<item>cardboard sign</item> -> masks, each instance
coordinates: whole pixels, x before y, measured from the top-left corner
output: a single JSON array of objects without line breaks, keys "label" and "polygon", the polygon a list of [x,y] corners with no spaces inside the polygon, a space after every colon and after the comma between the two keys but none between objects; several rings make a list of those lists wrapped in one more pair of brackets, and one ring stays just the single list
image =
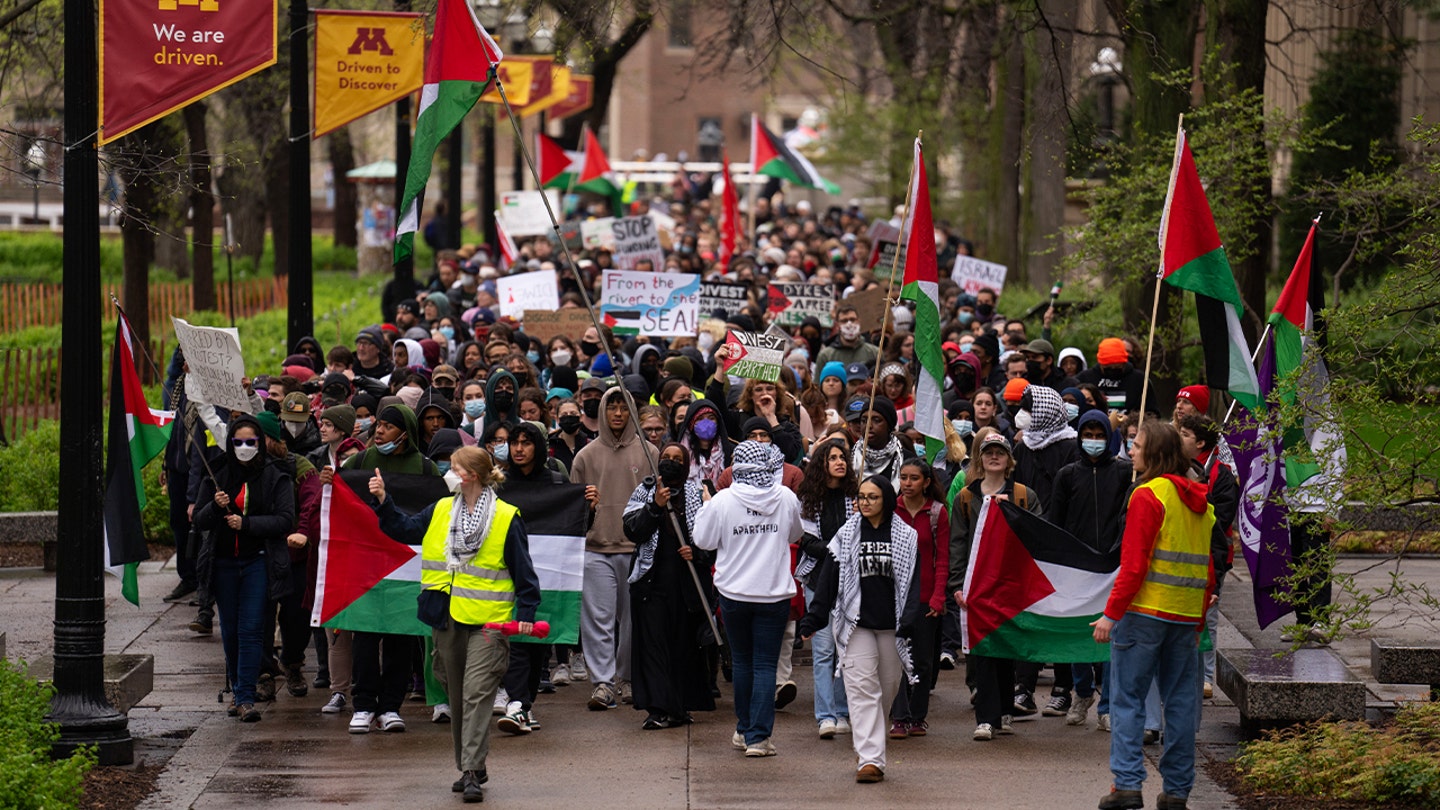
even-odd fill
[{"label": "cardboard sign", "polygon": [[[580,223],[580,229],[581,245],[583,249],[604,249],[614,251],[616,243],[612,226],[615,220],[614,216],[589,220],[585,220]],[[657,264],[657,271],[661,266]]]},{"label": "cardboard sign", "polygon": [[578,308],[567,308],[555,310],[544,310],[536,309],[528,311],[523,319],[522,330],[526,335],[544,344],[554,337],[561,335],[577,340],[593,323],[590,313],[586,309]]},{"label": "cardboard sign", "polygon": [[1002,291],[1008,270],[1007,266],[981,260],[970,256],[957,255],[951,278],[967,293],[973,295],[980,289],[987,287],[998,293]]},{"label": "cardboard sign", "polygon": [[233,328],[193,326],[181,318],[172,318],[177,338],[188,367],[187,380],[198,380],[198,391],[206,403],[228,409],[247,413],[251,412],[251,402],[243,387],[242,381],[245,376],[244,364],[238,332]]},{"label": "cardboard sign", "polygon": [[774,382],[778,380],[785,350],[789,343],[788,339],[772,335],[730,331],[726,336],[725,344],[728,348],[728,356],[722,361],[724,371],[731,376]]},{"label": "cardboard sign", "polygon": [[651,261],[654,271],[658,273],[664,269],[664,256],[654,218],[648,214],[637,217],[628,217],[613,219],[611,223],[611,232],[614,243],[614,263],[617,268],[623,270],[634,270],[639,261],[647,259]]},{"label": "cardboard sign", "polygon": [[557,310],[559,305],[556,270],[539,270],[503,277],[497,280],[497,290],[501,316],[522,318],[527,310]]},{"label": "cardboard sign", "polygon": [[317,138],[421,89],[424,76],[425,25],[423,14],[398,12],[360,12],[315,9],[315,49],[313,138]]},{"label": "cardboard sign", "polygon": [[[499,213],[503,227],[512,238],[534,236],[548,233],[553,229],[541,191],[512,191],[500,193]],[[549,195],[551,206],[557,212],[561,210],[559,192],[555,190],[546,190],[544,194]]]},{"label": "cardboard sign", "polygon": [[892,275],[892,267],[896,281],[903,280],[904,268],[904,258],[900,243],[901,231],[884,220],[873,223],[868,233],[872,241],[872,250],[868,266],[881,283],[888,284]]},{"label": "cardboard sign", "polygon": [[862,328],[868,331],[874,328],[876,324],[882,324],[882,318],[887,317],[890,308],[885,297],[886,290],[884,286],[877,286],[869,289],[853,293],[845,298],[844,301],[855,306]]},{"label": "cardboard sign", "polygon": [[769,312],[774,322],[786,326],[798,326],[807,317],[816,317],[822,326],[827,328],[833,325],[832,311],[835,303],[834,284],[772,283],[767,288]]},{"label": "cardboard sign", "polygon": [[698,303],[700,275],[605,270],[603,276],[599,307],[603,322],[616,334],[658,336],[694,336],[700,321]]},{"label": "cardboard sign", "polygon": [[713,281],[701,283],[699,299],[699,308],[702,315],[708,317],[717,309],[723,309],[729,316],[738,313],[749,301],[748,295],[750,284]]}]

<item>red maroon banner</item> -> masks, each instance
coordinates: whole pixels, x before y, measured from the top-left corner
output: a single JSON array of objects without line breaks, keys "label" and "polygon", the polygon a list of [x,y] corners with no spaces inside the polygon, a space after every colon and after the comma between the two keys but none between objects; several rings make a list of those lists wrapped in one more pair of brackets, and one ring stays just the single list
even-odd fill
[{"label": "red maroon banner", "polygon": [[167,114],[274,64],[277,56],[277,5],[275,0],[100,0],[100,101],[99,144],[110,142]]},{"label": "red maroon banner", "polygon": [[594,80],[592,76],[582,75],[571,75],[570,90],[566,99],[557,104],[548,111],[549,120],[553,121],[562,119],[589,109],[593,103]]}]

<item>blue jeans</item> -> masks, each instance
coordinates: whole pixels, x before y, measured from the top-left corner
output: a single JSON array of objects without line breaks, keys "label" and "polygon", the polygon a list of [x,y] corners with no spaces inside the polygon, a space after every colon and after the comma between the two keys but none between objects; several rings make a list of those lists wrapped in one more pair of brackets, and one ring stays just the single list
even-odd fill
[{"label": "blue jeans", "polygon": [[263,652],[262,630],[264,609],[267,603],[268,580],[265,557],[261,555],[252,559],[216,558],[213,562],[211,589],[219,616],[223,648],[225,654],[227,678],[232,688],[236,706],[255,702],[255,688]]},{"label": "blue jeans", "polygon": [[721,595],[719,601],[726,632],[731,648],[735,711],[737,718],[736,730],[743,736],[748,746],[770,738],[773,729],[776,672],[781,643],[789,618],[789,599],[771,603],[756,603],[736,601]]},{"label": "blue jeans", "polygon": [[1141,790],[1146,774],[1142,745],[1145,722],[1145,701],[1154,681],[1164,706],[1165,736],[1159,767],[1165,793],[1173,797],[1187,798],[1195,780],[1195,744],[1201,689],[1196,626],[1158,620],[1142,614],[1128,613],[1115,626],[1111,637],[1110,702],[1112,728],[1110,764],[1116,790]]},{"label": "blue jeans", "polygon": [[[814,714],[816,721],[849,719],[849,710],[842,678],[837,675],[838,661],[832,632],[828,624],[815,633],[810,640],[813,660],[812,671],[814,683]],[[804,593],[807,606],[814,596],[814,591],[806,586]]]}]

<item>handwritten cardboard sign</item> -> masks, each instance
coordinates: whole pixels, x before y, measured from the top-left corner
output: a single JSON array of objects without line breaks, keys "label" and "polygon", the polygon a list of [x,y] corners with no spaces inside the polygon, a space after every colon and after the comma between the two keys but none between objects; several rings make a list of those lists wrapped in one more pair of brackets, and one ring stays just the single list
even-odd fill
[{"label": "handwritten cardboard sign", "polygon": [[523,332],[530,337],[545,343],[557,335],[564,335],[576,341],[594,323],[588,310],[579,308],[567,308],[555,310],[543,310],[535,309],[526,312],[523,321]]},{"label": "handwritten cardboard sign", "polygon": [[531,310],[554,310],[558,308],[557,275],[555,270],[539,270],[503,277],[497,280],[497,290],[501,315],[522,318],[525,312]]},{"label": "handwritten cardboard sign", "polygon": [[1002,291],[1008,270],[1006,266],[959,254],[952,270],[952,279],[967,293],[973,295],[980,289],[987,287],[998,293]]},{"label": "handwritten cardboard sign", "polygon": [[728,355],[723,361],[724,372],[733,376],[774,382],[778,380],[785,350],[789,342],[788,338],[765,333],[752,333],[731,331],[726,334],[725,344],[728,348]]},{"label": "handwritten cardboard sign", "polygon": [[611,232],[614,242],[614,262],[616,267],[622,270],[634,270],[641,260],[649,260],[654,270],[658,272],[664,268],[664,256],[660,238],[654,218],[649,214],[637,217],[627,217],[615,219],[611,222]]},{"label": "handwritten cardboard sign", "polygon": [[834,284],[772,283],[768,285],[768,309],[774,322],[787,326],[798,326],[807,317],[816,317],[822,326],[827,328],[833,325],[832,311],[835,303]]},{"label": "handwritten cardboard sign", "polygon": [[200,396],[209,404],[246,413],[251,412],[251,402],[242,385],[245,374],[243,357],[237,329],[195,326],[179,318],[172,318],[177,338],[188,367],[187,379],[198,381]]}]

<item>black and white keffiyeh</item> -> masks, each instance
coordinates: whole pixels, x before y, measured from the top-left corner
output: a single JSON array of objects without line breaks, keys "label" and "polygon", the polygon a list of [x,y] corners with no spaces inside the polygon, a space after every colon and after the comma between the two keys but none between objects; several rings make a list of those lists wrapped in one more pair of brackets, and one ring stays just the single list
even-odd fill
[{"label": "black and white keffiyeh", "polygon": [[735,483],[764,488],[774,484],[781,472],[784,461],[782,452],[773,444],[747,440],[738,445],[733,454],[733,471],[732,476]]},{"label": "black and white keffiyeh", "polygon": [[[798,555],[794,578],[803,585],[808,585],[809,578],[820,561],[803,552]],[[802,529],[804,533],[823,539],[820,518],[819,514],[813,519],[802,516]],[[850,498],[844,498],[845,520],[848,521],[856,512],[856,505],[854,500]]]},{"label": "black and white keffiyeh", "polygon": [[852,469],[857,471],[858,480],[863,481],[875,474],[890,481],[894,487],[898,481],[899,471],[904,461],[904,457],[898,436],[892,434],[884,448],[876,449],[869,447],[865,441],[857,442],[852,451]]},{"label": "black and white keffiyeh", "polygon": [[[644,543],[637,547],[635,562],[627,582],[632,585],[642,579],[653,566],[658,547],[660,533],[658,529]],[[684,529],[687,534],[693,534],[695,520],[703,501],[700,485],[692,481],[687,481],[683,487],[684,511]],[[654,484],[643,481],[631,494],[622,515],[627,516],[636,511],[647,507],[653,500]],[[682,538],[682,542],[689,543],[688,537]],[[672,501],[679,494],[673,493]]]},{"label": "black and white keffiyeh", "polygon": [[[861,595],[858,562],[862,515],[857,513],[850,517],[829,544],[828,550],[838,563],[838,589],[830,619],[838,660],[842,660],[849,640],[859,620]],[[890,531],[892,568],[894,581],[896,627],[900,628],[906,607],[906,600],[914,595],[909,593],[916,564],[918,540],[915,530],[903,521],[892,517]],[[896,633],[896,647],[908,680],[912,684],[918,683],[914,671],[910,639]]]},{"label": "black and white keffiyeh", "polygon": [[1069,425],[1064,401],[1055,390],[1043,385],[1031,385],[1026,390],[1026,396],[1032,402],[1029,410],[1031,417],[1031,425],[1021,433],[1021,441],[1032,450],[1038,450],[1061,441],[1077,439],[1077,434],[1074,428]]},{"label": "black and white keffiyeh", "polygon": [[452,506],[446,551],[447,568],[453,574],[475,557],[490,527],[498,499],[494,488],[486,486],[482,491],[473,508],[466,510],[463,493],[456,493]]}]

